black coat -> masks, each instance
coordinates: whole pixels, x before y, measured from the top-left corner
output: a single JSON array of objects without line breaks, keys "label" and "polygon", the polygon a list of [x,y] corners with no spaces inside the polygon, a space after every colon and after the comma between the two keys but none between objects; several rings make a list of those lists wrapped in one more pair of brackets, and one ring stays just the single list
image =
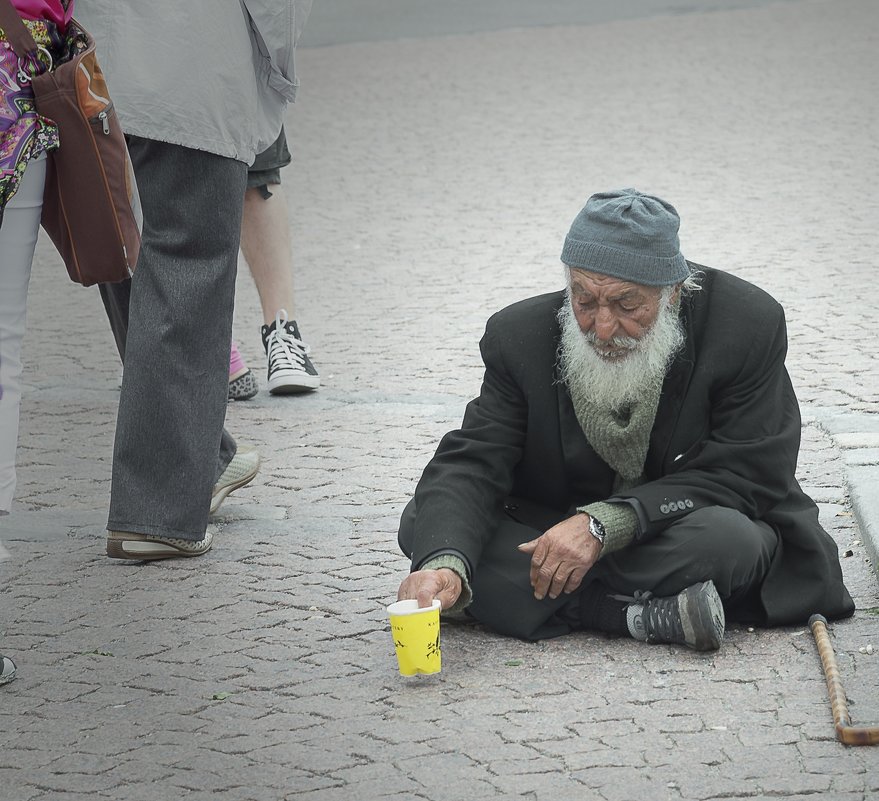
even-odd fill
[{"label": "black coat", "polygon": [[[816,611],[830,618],[850,615],[855,607],[843,584],[836,545],[819,524],[817,506],[801,489],[795,477],[801,426],[798,404],[784,364],[788,344],[783,308],[764,291],[732,275],[692,264],[703,273],[702,290],[684,297],[680,308],[687,341],[671,366],[664,383],[645,465],[646,482],[616,497],[637,498],[645,517],[632,548],[692,511],[707,506],[725,506],[774,527],[780,542],[761,590],[762,609],[756,611],[756,620],[771,625],[801,623]],[[573,513],[575,506],[610,498],[615,474],[589,445],[576,418],[567,388],[558,380],[557,361],[560,333],[557,314],[565,295],[558,291],[521,301],[490,317],[480,346],[486,369],[480,395],[467,406],[461,429],[446,434],[417,486],[413,565],[417,566],[438,551],[457,550],[474,569],[509,497],[516,497],[521,521],[543,530]],[[535,512],[528,520],[529,501]]]}]

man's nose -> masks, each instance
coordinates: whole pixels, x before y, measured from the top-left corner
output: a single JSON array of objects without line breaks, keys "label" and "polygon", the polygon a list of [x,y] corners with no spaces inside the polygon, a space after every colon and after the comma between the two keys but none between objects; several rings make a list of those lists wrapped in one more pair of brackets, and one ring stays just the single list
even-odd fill
[{"label": "man's nose", "polygon": [[600,306],[597,311],[594,320],[594,330],[597,337],[601,340],[607,342],[616,334],[619,323],[609,308]]}]

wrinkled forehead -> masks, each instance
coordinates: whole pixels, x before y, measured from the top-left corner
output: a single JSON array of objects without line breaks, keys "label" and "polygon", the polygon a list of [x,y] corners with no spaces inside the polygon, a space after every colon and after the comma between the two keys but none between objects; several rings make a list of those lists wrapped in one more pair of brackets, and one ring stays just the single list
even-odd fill
[{"label": "wrinkled forehead", "polygon": [[575,268],[569,268],[569,284],[572,292],[597,296],[622,296],[646,298],[659,298],[663,287],[655,287],[639,284],[603,274]]}]

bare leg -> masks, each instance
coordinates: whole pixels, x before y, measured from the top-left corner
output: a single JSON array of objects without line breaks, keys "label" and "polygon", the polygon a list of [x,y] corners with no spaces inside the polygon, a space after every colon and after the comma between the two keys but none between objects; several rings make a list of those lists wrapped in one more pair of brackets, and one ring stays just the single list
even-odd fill
[{"label": "bare leg", "polygon": [[279,184],[271,184],[271,196],[265,198],[267,187],[258,186],[246,189],[241,234],[241,248],[257,288],[261,304],[264,323],[261,331],[267,359],[267,379],[269,392],[273,394],[294,394],[315,389],[321,384],[318,375],[308,356],[309,348],[302,340],[295,318],[292,267],[292,249],[286,200]]},{"label": "bare leg", "polygon": [[258,188],[248,188],[245,193],[243,218],[241,232],[241,249],[257,288],[265,324],[269,325],[275,321],[276,313],[282,309],[286,310],[289,319],[295,319],[292,265],[292,248],[286,198],[280,185],[272,185],[272,197],[264,198]]}]

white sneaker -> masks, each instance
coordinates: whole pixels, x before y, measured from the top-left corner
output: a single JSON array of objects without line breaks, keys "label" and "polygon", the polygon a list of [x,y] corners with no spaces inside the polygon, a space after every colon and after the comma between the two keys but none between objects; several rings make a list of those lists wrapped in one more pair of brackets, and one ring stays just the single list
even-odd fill
[{"label": "white sneaker", "polygon": [[16,666],[12,659],[2,655],[0,655],[0,685],[2,685],[12,681],[16,675]]},{"label": "white sneaker", "polygon": [[297,323],[288,319],[286,310],[281,309],[276,315],[275,322],[270,326],[262,326],[261,333],[267,359],[267,380],[269,392],[273,394],[292,394],[310,391],[320,387],[320,381],[317,371],[308,356],[310,349],[301,339]]},{"label": "white sneaker", "polygon": [[214,514],[227,496],[232,492],[250,483],[258,473],[260,464],[259,454],[254,446],[246,445],[239,445],[234,456],[215,485],[212,496],[210,508],[210,513]]}]

